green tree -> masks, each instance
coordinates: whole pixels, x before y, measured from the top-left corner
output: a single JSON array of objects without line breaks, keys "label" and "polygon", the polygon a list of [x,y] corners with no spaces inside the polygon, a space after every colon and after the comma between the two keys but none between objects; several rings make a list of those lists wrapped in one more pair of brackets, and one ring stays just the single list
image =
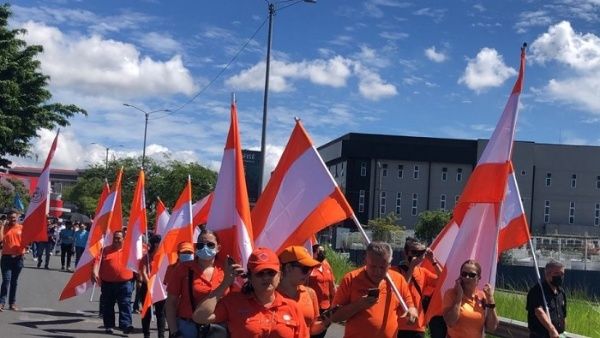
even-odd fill
[{"label": "green tree", "polygon": [[440,233],[444,226],[448,223],[452,216],[452,212],[440,210],[436,210],[434,211],[425,211],[419,214],[417,222],[415,226],[415,235],[418,239],[431,243],[436,236]]},{"label": "green tree", "polygon": [[396,242],[396,238],[403,233],[404,227],[398,225],[399,219],[395,213],[391,213],[383,217],[382,217],[371,220],[368,221],[368,227],[372,232],[372,240],[377,241],[384,241],[389,243]]},{"label": "green tree", "polygon": [[0,5],[0,167],[7,167],[12,163],[4,156],[24,156],[28,155],[31,139],[37,136],[38,129],[52,129],[58,126],[65,126],[69,124],[68,119],[78,113],[86,114],[86,111],[76,106],[50,102],[52,95],[46,88],[48,83],[49,77],[40,72],[40,62],[35,58],[38,54],[44,52],[42,46],[36,45],[29,46],[19,36],[25,33],[25,29],[8,29],[8,20],[11,14],[9,4]]},{"label": "green tree", "polygon": [[[146,157],[145,168],[145,175],[146,179],[145,186],[147,209],[151,211],[158,196],[170,208],[174,205],[185,185],[189,174],[192,182],[192,197],[195,202],[213,190],[217,176],[215,172],[196,163],[187,163],[171,160],[159,163]],[[104,180],[107,175],[110,183],[114,181],[118,168],[123,167],[124,171],[122,181],[122,201],[124,217],[128,215],[141,163],[141,157],[114,160],[109,163],[108,171],[104,165],[96,165],[89,168],[78,178],[78,182],[67,190],[63,195],[64,200],[75,204],[80,212],[88,215],[93,214],[99,198]],[[153,211],[148,216],[152,219]]]},{"label": "green tree", "polygon": [[[14,198],[16,193],[18,193],[23,204],[26,208],[29,202],[29,193],[26,187],[21,181],[13,179],[6,179],[0,186],[0,210],[6,209],[10,209],[14,207]],[[23,212],[26,210],[22,210]]]}]

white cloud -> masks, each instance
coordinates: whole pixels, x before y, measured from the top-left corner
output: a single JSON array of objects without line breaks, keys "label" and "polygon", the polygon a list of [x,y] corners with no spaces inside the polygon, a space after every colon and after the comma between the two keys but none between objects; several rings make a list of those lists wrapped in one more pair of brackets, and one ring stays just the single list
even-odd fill
[{"label": "white cloud", "polygon": [[432,61],[438,63],[444,62],[447,58],[447,56],[442,52],[438,52],[437,53],[435,45],[431,47],[426,49],[425,52],[426,57]]},{"label": "white cloud", "polygon": [[548,26],[552,21],[552,19],[547,11],[541,10],[536,11],[529,11],[523,12],[519,14],[519,21],[515,24],[515,28],[518,33],[525,33],[529,28],[533,27]]},{"label": "white cloud", "polygon": [[170,34],[165,33],[153,32],[145,34],[139,38],[139,41],[142,46],[159,53],[164,54],[168,54],[180,52],[182,49],[180,43],[173,38]]},{"label": "white cloud", "polygon": [[447,10],[445,9],[438,9],[426,7],[427,8],[422,8],[413,12],[413,15],[420,16],[426,16],[432,18],[432,20],[436,23],[440,23],[444,18],[445,14]]},{"label": "white cloud", "polygon": [[51,77],[50,84],[53,88],[62,89],[73,89],[82,94],[115,96],[129,98],[182,93],[190,95],[197,91],[189,71],[185,67],[180,56],[176,55],[166,61],[156,61],[148,57],[141,56],[139,51],[133,45],[113,40],[105,39],[99,35],[83,36],[70,36],[63,33],[57,28],[34,22],[29,21],[23,25],[29,31],[24,37],[28,44],[38,44],[44,46],[44,53],[39,55],[43,72]]},{"label": "white cloud", "polygon": [[398,40],[405,39],[409,37],[409,35],[408,33],[400,32],[395,32],[386,31],[379,33],[379,36],[384,39],[391,40]]},{"label": "white cloud", "polygon": [[397,95],[397,90],[395,86],[386,82],[376,73],[362,66],[358,62],[355,66],[355,71],[359,79],[359,91],[363,97],[373,101],[377,101],[383,98],[389,97]]},{"label": "white cloud", "polygon": [[469,88],[477,92],[481,92],[481,91],[491,87],[498,87],[506,80],[517,73],[514,69],[506,66],[501,55],[499,55],[495,49],[485,47],[478,53],[475,59],[468,59],[468,63],[464,72],[460,79],[458,81],[459,84],[464,84]]},{"label": "white cloud", "polygon": [[592,33],[579,33],[574,31],[569,22],[564,21],[549,28],[547,32],[539,36],[531,45],[532,60],[543,64],[555,62],[572,70],[567,76],[551,79],[540,93],[546,97],[542,99],[558,100],[567,103],[572,103],[594,114],[600,114],[600,66],[600,38]]}]

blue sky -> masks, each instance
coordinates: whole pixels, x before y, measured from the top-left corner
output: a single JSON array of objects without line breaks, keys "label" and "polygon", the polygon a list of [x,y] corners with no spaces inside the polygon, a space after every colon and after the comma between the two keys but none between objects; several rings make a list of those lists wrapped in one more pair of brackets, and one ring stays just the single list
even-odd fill
[{"label": "blue sky", "polygon": [[[525,40],[530,46],[516,139],[543,143],[600,144],[600,0],[511,1],[320,1],[313,4],[289,1],[276,2],[269,100],[268,165],[273,167],[287,140],[297,116],[301,118],[317,146],[349,132],[475,139],[489,137],[507,99],[517,73],[521,45]],[[122,105],[127,102],[146,110],[181,108],[172,114],[154,113],[148,126],[148,155],[194,161],[218,169],[228,127],[230,92],[236,92],[243,147],[259,149],[267,33],[267,2],[259,0],[213,1],[46,1],[10,1],[13,13],[10,25],[27,28],[26,42],[44,45],[45,53],[40,56],[43,72],[51,76],[50,87],[56,101],[80,105],[90,114],[75,118],[64,131],[55,159],[55,167],[74,168],[104,161],[105,147],[111,147],[111,156],[141,155],[144,114]],[[42,165],[54,133],[42,130],[32,149]],[[31,160],[18,159],[17,164],[31,164]]]}]

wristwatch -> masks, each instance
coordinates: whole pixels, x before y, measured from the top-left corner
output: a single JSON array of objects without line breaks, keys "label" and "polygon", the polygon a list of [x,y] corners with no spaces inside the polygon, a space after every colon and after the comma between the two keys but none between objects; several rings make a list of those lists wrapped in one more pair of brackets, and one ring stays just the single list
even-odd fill
[{"label": "wristwatch", "polygon": [[484,304],[485,309],[486,308],[493,309],[497,306],[496,305],[495,303],[488,303]]}]

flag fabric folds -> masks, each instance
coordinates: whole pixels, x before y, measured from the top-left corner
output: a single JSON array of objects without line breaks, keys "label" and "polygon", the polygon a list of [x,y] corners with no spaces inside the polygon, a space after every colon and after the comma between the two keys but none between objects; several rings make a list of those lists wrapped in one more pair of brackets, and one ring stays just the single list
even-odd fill
[{"label": "flag fabric folds", "polygon": [[58,131],[51,146],[42,171],[30,199],[30,201],[23,223],[22,236],[22,245],[24,246],[36,241],[47,241],[47,217],[49,210],[50,178],[50,165],[57,147],[59,133]]},{"label": "flag fabric folds", "polygon": [[314,234],[330,225],[351,217],[353,212],[344,195],[337,185],[311,141],[309,135],[298,120],[278,164],[252,212],[252,221],[256,247],[267,247],[279,252],[289,245],[304,245]]},{"label": "flag fabric folds", "polygon": [[[427,315],[428,320],[434,316],[442,314],[442,298],[445,292],[453,287],[460,272],[460,267],[466,260],[471,259],[478,261],[482,268],[479,288],[482,288],[485,283],[495,284],[497,259],[500,248],[498,240],[501,226],[509,232],[508,222],[504,227],[502,220],[505,214],[509,222],[519,215],[515,208],[509,210],[510,203],[504,202],[507,197],[513,199],[518,196],[518,189],[511,192],[510,187],[516,187],[516,182],[511,182],[511,156],[517,116],[519,97],[522,89],[525,63],[525,48],[521,53],[521,60],[519,74],[505,108],[495,129],[463,191],[454,210],[453,217],[436,238],[431,246],[436,257],[444,267],[431,300]],[[506,236],[511,236],[506,232]]]},{"label": "flag fabric folds", "polygon": [[123,263],[132,271],[138,273],[139,260],[144,256],[143,247],[143,237],[147,232],[147,221],[145,197],[145,190],[144,186],[145,182],[145,177],[143,169],[139,173],[138,179],[134,193],[132,202],[127,230],[124,241],[124,249],[127,254],[123,256],[124,260]]},{"label": "flag fabric folds", "polygon": [[82,294],[92,285],[91,280],[95,259],[99,257],[102,251],[104,236],[112,215],[115,203],[116,195],[115,191],[120,189],[122,174],[122,168],[118,174],[112,190],[109,187],[107,182],[104,183],[102,192],[97,205],[95,215],[89,233],[87,245],[74,272],[62,291],[59,300],[67,299]]},{"label": "flag fabric folds", "polygon": [[150,306],[155,303],[166,298],[167,295],[164,283],[165,274],[168,266],[176,261],[177,257],[176,252],[177,245],[182,242],[192,242],[193,229],[192,202],[191,204],[192,194],[191,180],[189,176],[186,185],[178,199],[162,235],[162,239],[154,254],[150,268],[150,272],[148,284],[148,291],[142,307],[142,317]]},{"label": "flag fabric folds", "polygon": [[221,248],[221,257],[229,255],[237,262],[245,266],[253,247],[252,242],[253,237],[248,195],[246,185],[240,139],[238,130],[237,109],[235,102],[231,103],[231,122],[219,173],[207,222],[207,229],[214,231],[218,234]]},{"label": "flag fabric folds", "polygon": [[166,226],[168,223],[170,215],[169,214],[164,204],[160,198],[157,198],[157,201],[155,205],[156,211],[156,218],[154,230],[154,233],[159,235],[162,237],[166,228]]},{"label": "flag fabric folds", "polygon": [[502,211],[500,219],[500,227],[498,243],[498,253],[522,246],[528,242],[530,237],[529,227],[527,221],[513,167],[511,162],[510,171],[510,175],[507,181],[506,194],[502,206]]},{"label": "flag fabric folds", "polygon": [[200,225],[206,224],[212,203],[213,196],[212,192],[206,196],[192,205],[193,221],[194,228],[193,241],[195,243],[197,242],[197,238],[200,232]]}]

